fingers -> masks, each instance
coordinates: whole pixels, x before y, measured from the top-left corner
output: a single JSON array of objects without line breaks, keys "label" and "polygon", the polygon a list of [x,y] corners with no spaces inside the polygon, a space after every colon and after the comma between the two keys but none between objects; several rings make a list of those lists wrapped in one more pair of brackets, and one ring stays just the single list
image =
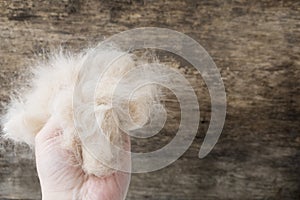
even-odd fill
[{"label": "fingers", "polygon": [[130,173],[118,172],[116,175],[116,183],[119,189],[120,193],[120,198],[118,198],[124,200],[126,197],[129,187],[131,178],[131,174]]}]

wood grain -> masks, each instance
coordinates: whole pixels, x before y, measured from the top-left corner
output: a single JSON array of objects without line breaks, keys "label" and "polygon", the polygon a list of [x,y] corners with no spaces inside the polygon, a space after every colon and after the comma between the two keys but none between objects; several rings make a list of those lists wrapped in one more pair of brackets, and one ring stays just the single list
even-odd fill
[{"label": "wood grain", "polygon": [[[175,57],[160,54],[161,59],[182,71],[194,87],[199,98],[201,115],[197,137],[187,152],[173,164],[159,171],[142,174],[133,174],[127,199],[204,199],[208,200],[227,199],[267,199],[271,200],[300,199],[300,80],[300,2],[296,0],[279,1],[275,0],[248,1],[244,0],[163,0],[115,0],[109,1],[87,0],[52,0],[27,1],[17,0],[2,0],[0,4],[0,106],[2,115],[9,101],[9,95],[17,88],[25,84],[32,61],[43,56],[60,45],[64,48],[77,51],[116,33],[133,28],[148,26],[169,28],[184,33],[198,41],[209,53],[220,70],[226,88],[228,104],[226,123],[220,139],[212,152],[204,159],[198,159],[197,155],[209,123],[210,113],[210,98],[202,79],[189,64]],[[32,152],[26,145],[14,145],[8,141],[0,138],[0,199],[40,199],[41,195]],[[178,116],[169,120],[161,134],[149,140],[133,140],[133,150],[143,152],[160,148],[173,138],[178,125]],[[166,102],[170,110],[178,111],[177,102]]]}]

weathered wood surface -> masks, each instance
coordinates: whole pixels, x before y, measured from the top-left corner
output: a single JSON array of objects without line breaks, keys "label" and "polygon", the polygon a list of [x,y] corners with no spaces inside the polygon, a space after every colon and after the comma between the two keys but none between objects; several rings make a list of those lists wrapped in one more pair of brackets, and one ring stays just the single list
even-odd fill
[{"label": "weathered wood surface", "polygon": [[[279,199],[300,199],[300,106],[299,102],[300,96],[300,2],[296,0],[279,1],[275,0],[250,1],[238,0],[222,0],[186,1],[172,0],[161,1],[153,0],[135,1],[127,0],[99,1],[95,0],[35,1],[14,1],[2,0],[0,4],[0,78],[1,84],[0,97],[1,113],[3,113],[13,89],[23,84],[32,59],[43,56],[43,52],[60,45],[77,50],[113,34],[132,28],[147,26],[165,27],[185,33],[198,41],[211,55],[221,72],[225,85],[228,99],[227,120],[221,137],[214,149],[205,159],[200,160],[197,156],[199,148],[209,123],[210,110],[209,97],[202,80],[188,67],[181,66],[181,70],[186,73],[200,98],[201,121],[198,135],[191,147],[180,159],[167,168],[151,173],[133,175],[127,199]],[[26,146],[15,145],[0,139],[0,199],[40,199],[40,189],[32,154]],[[177,121],[169,123],[165,136],[148,141],[133,140],[134,150],[146,151],[159,148],[169,140]]]}]

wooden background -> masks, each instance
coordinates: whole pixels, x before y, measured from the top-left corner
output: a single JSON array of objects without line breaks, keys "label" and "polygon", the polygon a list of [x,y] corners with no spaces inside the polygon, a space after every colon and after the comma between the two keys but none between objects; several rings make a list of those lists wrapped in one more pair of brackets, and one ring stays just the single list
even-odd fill
[{"label": "wooden background", "polygon": [[[164,169],[154,172],[142,174],[133,174],[127,199],[203,199],[207,200],[230,199],[238,200],[257,199],[271,200],[300,199],[300,90],[300,0],[277,0],[163,0],[114,0],[110,1],[92,0],[26,0],[1,0],[0,5],[0,109],[3,114],[13,88],[17,88],[26,82],[29,66],[34,59],[44,57],[44,53],[61,45],[65,48],[77,51],[104,38],[128,29],[147,26],[170,28],[184,33],[198,41],[209,53],[219,68],[225,84],[228,103],[226,123],[220,139],[212,152],[204,159],[198,159],[197,154],[209,123],[210,111],[209,97],[202,79],[187,63],[161,56],[172,65],[179,68],[188,78],[194,87],[200,100],[201,120],[198,135],[189,150],[176,162]],[[0,138],[0,199],[40,199],[40,189],[32,151],[25,145],[14,145],[10,142]],[[173,119],[164,130],[165,133],[149,142],[133,140],[134,150],[146,152],[157,148],[169,141],[176,128],[177,120]]]}]

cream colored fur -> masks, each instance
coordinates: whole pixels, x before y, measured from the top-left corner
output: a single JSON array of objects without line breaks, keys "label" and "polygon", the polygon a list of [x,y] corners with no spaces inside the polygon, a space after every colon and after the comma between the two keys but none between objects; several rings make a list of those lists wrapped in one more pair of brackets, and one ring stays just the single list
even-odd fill
[{"label": "cream colored fur", "polygon": [[[88,174],[93,174],[99,176],[103,176],[111,174],[114,170],[102,163],[96,158],[100,158],[112,164],[120,162],[119,155],[111,152],[105,140],[99,136],[99,131],[107,137],[110,142],[122,148],[124,147],[124,136],[123,132],[133,130],[141,127],[147,123],[149,119],[149,113],[152,106],[158,103],[157,99],[158,89],[153,85],[146,86],[135,91],[130,100],[125,94],[133,91],[128,91],[131,85],[134,81],[131,77],[142,78],[146,74],[138,73],[124,80],[117,95],[115,104],[112,104],[112,100],[113,92],[121,77],[136,67],[137,62],[132,55],[121,51],[112,47],[98,48],[90,49],[78,54],[71,54],[59,53],[53,56],[46,62],[36,67],[34,71],[34,76],[29,92],[15,99],[10,106],[4,120],[4,128],[5,136],[19,142],[24,142],[34,147],[35,137],[48,120],[52,118],[60,122],[60,127],[63,131],[62,135],[63,139],[63,148],[73,151],[77,161]],[[85,138],[84,143],[91,146],[96,144],[96,151],[92,152],[87,151],[83,146],[82,138]],[[76,113],[77,119],[74,121],[74,109],[73,105],[75,97],[77,104]],[[127,102],[132,120],[128,120],[128,116],[126,114]],[[95,115],[97,118],[97,123],[92,119]],[[89,96],[96,97],[92,99],[86,97]],[[74,94],[74,90],[75,84],[77,89]],[[97,85],[96,90],[93,89],[95,85]],[[116,61],[113,59],[119,57]],[[123,127],[122,131],[119,126]]]}]

